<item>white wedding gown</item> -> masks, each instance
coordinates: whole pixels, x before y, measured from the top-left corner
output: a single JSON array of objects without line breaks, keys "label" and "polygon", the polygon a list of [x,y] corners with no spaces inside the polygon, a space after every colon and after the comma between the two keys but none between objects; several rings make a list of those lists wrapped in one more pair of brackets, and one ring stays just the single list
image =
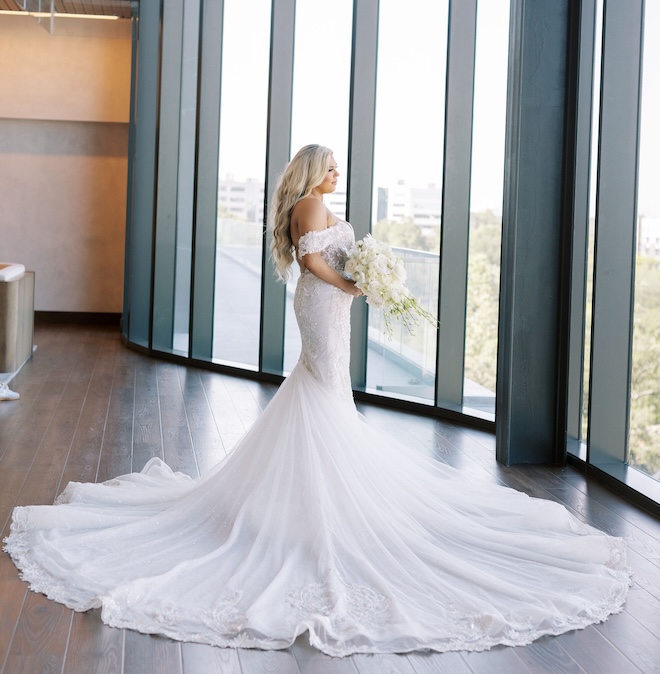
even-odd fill
[{"label": "white wedding gown", "polygon": [[[621,610],[630,581],[624,543],[576,520],[563,506],[502,487],[467,481],[458,471],[408,449],[367,424],[354,408],[349,381],[349,314],[352,297],[304,271],[296,288],[295,308],[302,336],[302,358],[255,424],[223,462],[198,481],[172,471],[158,459],[151,459],[142,471],[98,484],[70,483],[54,506],[17,507],[5,546],[30,588],[79,611],[101,606],[103,620],[110,625],[220,646],[278,649],[287,647],[306,631],[312,645],[332,656],[377,652],[484,650],[496,644],[524,645],[543,635],[585,627]],[[301,254],[317,251],[338,270],[354,238],[351,226],[340,221],[334,227],[302,237]]]}]

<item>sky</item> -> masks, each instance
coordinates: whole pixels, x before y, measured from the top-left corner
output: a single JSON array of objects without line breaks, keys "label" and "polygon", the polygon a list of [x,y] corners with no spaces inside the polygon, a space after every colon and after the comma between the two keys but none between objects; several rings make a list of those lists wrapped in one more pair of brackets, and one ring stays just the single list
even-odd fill
[{"label": "sky", "polygon": [[[441,185],[445,66],[448,0],[380,0],[379,43],[375,143],[375,186],[389,186],[402,179],[410,186]],[[312,0],[297,0],[292,123],[292,153],[306,143],[318,143],[332,147],[345,180],[347,155],[349,86],[352,28],[352,0],[334,0],[331,4]],[[271,0],[225,0],[220,161],[220,179],[231,173],[238,181],[247,178],[263,179],[267,105]],[[508,38],[509,0],[481,0],[478,4],[471,209],[477,211],[488,208],[501,213],[502,195]],[[648,37],[660,34],[660,0],[647,0],[644,84],[640,162],[639,213],[660,214],[660,176],[656,161],[660,154],[660,94],[660,41]]]},{"label": "sky", "polygon": [[[375,152],[375,186],[387,186],[401,180],[412,186],[441,185],[445,68],[448,0],[444,0],[381,0]],[[345,179],[347,155],[349,87],[352,29],[352,0],[335,0],[331,5],[313,0],[297,0],[292,127],[292,151],[312,141],[332,147]],[[220,176],[231,173],[238,179],[263,176],[270,26],[270,0],[225,0],[223,108],[221,121]],[[481,3],[479,12],[476,95],[479,102],[475,116],[473,199],[482,208],[501,209],[501,180],[504,145],[504,110],[506,91],[506,60],[509,0],[491,0]],[[241,62],[241,69],[226,65]]]}]

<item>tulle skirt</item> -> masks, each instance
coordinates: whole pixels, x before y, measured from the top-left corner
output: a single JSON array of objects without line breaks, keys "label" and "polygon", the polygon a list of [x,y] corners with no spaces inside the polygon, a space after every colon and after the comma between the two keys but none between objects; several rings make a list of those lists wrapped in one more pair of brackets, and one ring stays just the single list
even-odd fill
[{"label": "tulle skirt", "polygon": [[282,649],[306,631],[312,645],[332,656],[377,652],[484,650],[496,644],[524,645],[545,634],[557,634],[600,621],[622,609],[630,579],[624,543],[576,520],[563,506],[502,487],[467,481],[459,472],[407,448],[365,422],[352,403],[323,386],[299,363],[255,424],[226,459],[198,481],[173,471],[154,458],[141,471],[98,484],[70,483],[54,506],[17,507],[5,546],[31,588],[80,612],[98,606],[106,624],[221,646]]}]

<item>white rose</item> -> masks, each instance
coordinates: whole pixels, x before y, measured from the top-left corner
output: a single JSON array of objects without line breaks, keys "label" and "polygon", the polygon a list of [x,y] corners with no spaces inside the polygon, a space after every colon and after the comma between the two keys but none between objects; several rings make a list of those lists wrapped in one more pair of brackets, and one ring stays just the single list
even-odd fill
[{"label": "white rose", "polygon": [[377,271],[381,274],[388,274],[389,270],[388,260],[382,255],[378,255],[374,262],[374,266]]},{"label": "white rose", "polygon": [[367,303],[372,306],[376,308],[380,308],[384,305],[384,301],[377,295],[373,295],[375,296],[368,296],[367,299]]},{"label": "white rose", "polygon": [[382,284],[377,281],[370,281],[367,286],[369,294],[372,295],[378,294],[379,295],[383,293],[384,288]]}]

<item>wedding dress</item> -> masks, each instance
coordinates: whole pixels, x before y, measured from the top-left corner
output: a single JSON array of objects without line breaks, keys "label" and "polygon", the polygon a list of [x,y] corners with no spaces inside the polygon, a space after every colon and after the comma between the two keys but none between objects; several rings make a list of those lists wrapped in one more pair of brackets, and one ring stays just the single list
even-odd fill
[{"label": "wedding dress", "polygon": [[[378,429],[371,428],[355,410],[349,379],[349,314],[352,297],[305,271],[297,284],[294,305],[302,336],[301,359],[261,416],[225,460],[198,481],[172,471],[159,459],[151,459],[142,471],[98,484],[70,483],[53,506],[16,507],[5,547],[31,588],[80,612],[98,606],[107,625],[233,648],[284,649],[306,631],[313,646],[332,656],[377,652],[484,650],[496,644],[524,645],[543,635],[585,627],[621,610],[629,584],[624,543],[580,522],[560,505],[499,486],[470,482],[454,469],[406,448]],[[355,236],[349,224],[340,221],[333,227],[301,237],[299,254],[319,252],[330,265],[340,270]]]}]

